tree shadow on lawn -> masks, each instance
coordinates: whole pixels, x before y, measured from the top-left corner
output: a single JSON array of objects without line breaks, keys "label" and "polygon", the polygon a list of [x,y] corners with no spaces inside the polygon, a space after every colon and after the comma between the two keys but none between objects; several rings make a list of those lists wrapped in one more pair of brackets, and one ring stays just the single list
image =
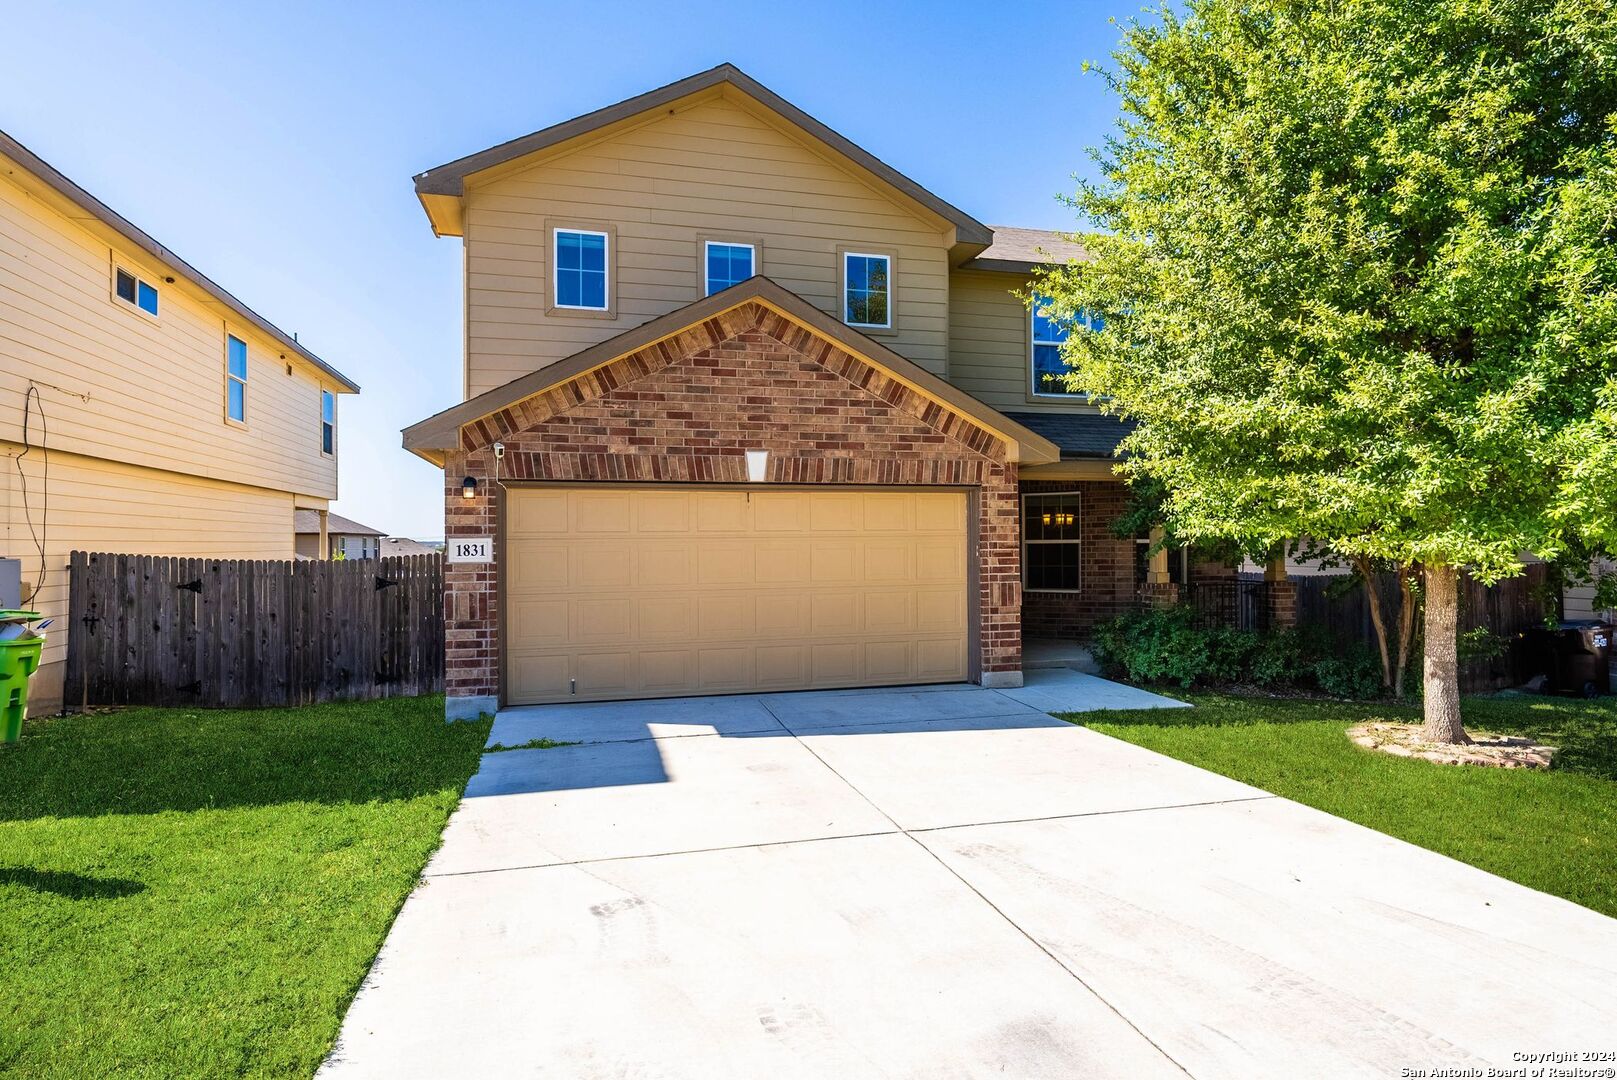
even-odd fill
[{"label": "tree shadow on lawn", "polygon": [[121,878],[99,877],[16,866],[0,866],[0,887],[14,885],[75,900],[94,899],[112,899],[135,895],[146,888],[141,882]]},{"label": "tree shadow on lawn", "polygon": [[29,721],[20,743],[0,751],[0,821],[202,810],[306,802],[341,804],[399,800],[446,791],[458,792],[475,769],[489,723],[445,723],[441,696],[257,710],[218,710],[141,708]]},{"label": "tree shadow on lawn", "polygon": [[[1463,699],[1462,716],[1467,729],[1526,736],[1560,749],[1553,768],[1617,781],[1617,698],[1586,700],[1511,692]],[[1419,704],[1345,701],[1202,692],[1176,693],[1194,704],[1195,709],[1117,711],[1065,714],[1063,718],[1078,724],[1096,723],[1138,727],[1211,727],[1310,722],[1332,722],[1347,725],[1378,720],[1418,724],[1421,717]]]}]

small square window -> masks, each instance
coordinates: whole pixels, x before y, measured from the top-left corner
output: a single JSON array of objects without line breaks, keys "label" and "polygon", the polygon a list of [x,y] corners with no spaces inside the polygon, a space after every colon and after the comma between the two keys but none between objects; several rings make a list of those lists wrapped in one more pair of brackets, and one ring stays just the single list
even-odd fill
[{"label": "small square window", "polygon": [[244,341],[232,335],[227,335],[227,417],[233,421],[245,423],[245,398],[248,375],[247,347]]},{"label": "small square window", "polygon": [[706,295],[711,295],[746,280],[754,275],[754,246],[749,244],[720,243],[710,241],[705,244],[706,265],[705,269]]},{"label": "small square window", "polygon": [[132,306],[153,317],[159,314],[159,297],[157,287],[127,270],[120,267],[115,267],[114,276],[114,296],[119,300]]},{"label": "small square window", "polygon": [[891,261],[888,256],[848,252],[844,256],[844,321],[852,327],[891,328],[891,284],[890,277]]},{"label": "small square window", "polygon": [[556,229],[555,234],[554,257],[554,300],[556,307],[604,311],[609,309],[607,262],[608,258],[608,238],[606,233]]}]

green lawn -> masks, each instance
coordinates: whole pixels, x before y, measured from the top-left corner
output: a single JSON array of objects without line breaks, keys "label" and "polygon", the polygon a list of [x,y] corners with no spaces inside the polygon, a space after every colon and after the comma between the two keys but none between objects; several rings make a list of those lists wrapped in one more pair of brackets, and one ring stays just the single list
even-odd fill
[{"label": "green lawn", "polygon": [[30,721],[19,744],[0,752],[0,1071],[32,1077],[310,1075],[325,1054],[350,1000],[477,763],[487,724],[444,724],[441,697],[274,710],[220,711],[136,709],[94,716]]},{"label": "green lawn", "polygon": [[1463,703],[1465,722],[1470,729],[1524,734],[1563,748],[1555,768],[1545,771],[1438,765],[1365,750],[1348,742],[1344,732],[1351,724],[1372,719],[1414,721],[1417,710],[1395,706],[1186,694],[1196,709],[1068,714],[1067,719],[1362,824],[1613,916],[1617,916],[1617,705],[1538,697],[1472,698]]}]

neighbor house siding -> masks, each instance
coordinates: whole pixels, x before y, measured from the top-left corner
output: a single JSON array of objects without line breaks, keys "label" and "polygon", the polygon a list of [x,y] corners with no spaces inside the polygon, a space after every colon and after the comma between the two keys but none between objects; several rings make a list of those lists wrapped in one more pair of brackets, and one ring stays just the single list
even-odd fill
[{"label": "neighbor house siding", "polygon": [[[37,383],[53,446],[71,446],[75,452],[148,468],[173,470],[224,481],[330,499],[336,496],[336,457],[319,454],[321,376],[301,358],[281,359],[284,349],[184,282],[166,283],[167,270],[131,248],[109,244],[33,192],[3,176],[7,160],[0,157],[0,377],[0,439],[22,442],[24,396],[30,382]],[[228,332],[248,343],[247,424],[236,426],[225,421],[225,339]],[[147,279],[159,288],[159,315],[155,320],[112,298],[113,262]],[[36,408],[30,432],[37,439],[41,421]]]},{"label": "neighbor house siding", "polygon": [[[38,580],[41,562],[36,536],[44,541],[44,585],[26,605],[56,621],[48,631],[42,671],[31,694],[30,709],[35,715],[52,710],[61,699],[61,668],[68,634],[68,559],[72,550],[194,557],[290,558],[293,548],[293,496],[289,493],[227,483],[52,450],[49,456],[49,501],[43,502],[45,458],[37,446],[20,460],[30,502],[26,514],[16,462],[21,446],[0,441],[0,522],[4,527],[0,553],[21,560],[25,598]],[[60,446],[53,432],[52,446]]]},{"label": "neighbor house siding", "polygon": [[[757,270],[834,316],[840,317],[840,248],[894,254],[896,331],[876,335],[893,350],[938,374],[947,373],[949,278],[946,229],[864,182],[826,156],[726,98],[711,96],[674,112],[501,175],[469,184],[465,201],[467,361],[466,394],[474,396],[696,300],[702,295],[697,238],[756,242]],[[549,225],[612,228],[613,318],[549,315]]]}]

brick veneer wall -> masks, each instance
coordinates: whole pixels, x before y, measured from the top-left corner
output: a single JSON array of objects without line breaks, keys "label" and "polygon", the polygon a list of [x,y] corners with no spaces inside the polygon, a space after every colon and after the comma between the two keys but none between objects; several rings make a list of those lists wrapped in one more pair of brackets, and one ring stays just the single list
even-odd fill
[{"label": "brick veneer wall", "polygon": [[[499,476],[510,482],[561,481],[745,483],[745,450],[769,450],[767,482],[796,484],[937,485],[972,488],[977,533],[978,668],[988,676],[1021,671],[1021,580],[1017,473],[999,439],[763,305],[748,303],[463,428],[461,450],[448,456],[445,467],[446,538],[496,534],[498,487],[490,483],[493,441],[506,445]],[[494,567],[448,564],[446,571],[446,690],[451,697],[488,698],[498,691],[498,581]],[[464,474],[479,478],[478,497],[466,501],[459,491]]]},{"label": "brick veneer wall", "polygon": [[1127,507],[1128,497],[1125,485],[1118,481],[1024,481],[1020,488],[1025,493],[1078,491],[1080,495],[1080,590],[1074,593],[1027,591],[1023,603],[1023,633],[1028,637],[1053,638],[1082,638],[1098,623],[1128,610],[1135,600],[1134,540],[1113,536],[1110,526]]}]

